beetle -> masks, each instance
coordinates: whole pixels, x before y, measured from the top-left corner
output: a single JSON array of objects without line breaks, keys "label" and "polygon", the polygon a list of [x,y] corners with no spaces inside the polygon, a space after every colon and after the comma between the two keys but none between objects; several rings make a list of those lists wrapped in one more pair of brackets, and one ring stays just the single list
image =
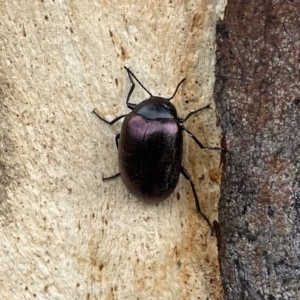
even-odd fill
[{"label": "beetle", "polygon": [[[183,139],[182,131],[185,131],[197,144],[202,149],[222,150],[222,148],[205,146],[182,124],[186,121],[194,114],[210,107],[210,104],[189,113],[185,118],[179,118],[175,106],[170,102],[176,94],[179,87],[185,80],[185,78],[179,82],[173,94],[170,98],[165,98],[154,96],[144,86],[128,67],[123,67],[126,69],[131,85],[126,101],[127,107],[132,110],[129,114],[125,114],[117,117],[111,121],[108,121],[97,113],[95,109],[91,112],[107,124],[112,125],[122,118],[125,118],[121,128],[121,132],[116,135],[115,140],[118,151],[118,155],[119,173],[109,177],[103,178],[104,181],[118,177],[120,175],[124,184],[131,194],[137,198],[149,203],[158,203],[168,198],[173,192],[177,185],[180,173],[190,182],[197,210],[210,227],[211,232],[213,232],[212,225],[201,209],[196,192],[194,184],[188,172],[182,165]],[[150,97],[138,104],[131,103],[130,98],[135,87],[134,80],[148,93]]]}]

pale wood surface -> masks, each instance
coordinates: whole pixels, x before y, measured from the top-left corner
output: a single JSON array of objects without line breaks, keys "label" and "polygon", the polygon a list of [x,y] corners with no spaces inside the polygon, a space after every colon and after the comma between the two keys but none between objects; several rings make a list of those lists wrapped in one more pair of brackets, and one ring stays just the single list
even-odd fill
[{"label": "pale wood surface", "polygon": [[[120,123],[111,127],[99,121],[91,112],[96,107],[99,113],[109,119],[127,112],[125,101],[130,85],[123,66],[129,66],[153,94],[170,96],[181,78],[188,78],[173,102],[178,108],[180,116],[184,116],[190,111],[211,102],[214,80],[215,48],[215,28],[217,19],[222,16],[225,0],[205,1],[143,1],[30,1],[2,0],[0,6],[0,91],[1,133],[0,140],[0,218],[1,222],[0,243],[0,299],[222,299],[215,237],[211,237],[206,223],[197,215],[189,184],[182,177],[173,197],[157,206],[145,205],[130,196],[120,180],[102,183],[102,175],[113,175],[118,169],[114,137],[120,128]],[[199,150],[193,141],[186,137],[184,163],[194,180],[203,210],[211,221],[217,219],[220,177],[220,157],[218,152]],[[189,119],[187,126],[205,145],[218,145],[221,137],[213,108]],[[146,96],[138,88],[133,97],[136,103]]]}]

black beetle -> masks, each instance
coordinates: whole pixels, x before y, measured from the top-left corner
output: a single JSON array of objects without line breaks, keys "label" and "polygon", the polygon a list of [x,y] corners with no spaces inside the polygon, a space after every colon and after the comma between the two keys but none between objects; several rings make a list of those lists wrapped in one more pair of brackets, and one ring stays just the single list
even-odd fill
[{"label": "black beetle", "polygon": [[[184,119],[178,117],[175,106],[170,101],[175,95],[179,87],[185,79],[181,80],[171,98],[165,98],[154,96],[146,89],[132,72],[125,66],[132,85],[126,99],[127,107],[133,111],[128,114],[122,115],[109,122],[99,115],[98,115],[94,108],[93,113],[97,115],[101,120],[110,125],[125,117],[121,130],[121,133],[117,134],[115,139],[118,150],[119,173],[107,178],[102,179],[105,180],[111,179],[121,175],[122,180],[129,192],[137,198],[149,203],[157,203],[163,201],[171,195],[177,185],[180,172],[190,183],[194,197],[197,210],[204,218],[212,231],[212,226],[207,217],[202,213],[194,185],[188,172],[182,165],[182,130],[186,131],[193,139],[201,149],[215,149],[222,150],[222,148],[205,146],[188,130],[182,124],[194,114],[209,107],[208,105],[189,113]],[[151,96],[137,105],[129,102],[132,93],[135,87],[134,79]]]}]

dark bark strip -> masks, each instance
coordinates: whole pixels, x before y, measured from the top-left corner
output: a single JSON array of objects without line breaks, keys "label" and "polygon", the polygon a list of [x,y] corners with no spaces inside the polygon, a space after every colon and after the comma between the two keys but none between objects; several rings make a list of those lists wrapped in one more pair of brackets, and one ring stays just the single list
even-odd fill
[{"label": "dark bark strip", "polygon": [[228,0],[224,21],[219,22],[217,29],[217,53],[215,99],[227,149],[219,210],[221,241],[219,253],[225,296],[226,300],[255,299],[300,299],[300,110],[300,0],[276,0],[238,1]]}]

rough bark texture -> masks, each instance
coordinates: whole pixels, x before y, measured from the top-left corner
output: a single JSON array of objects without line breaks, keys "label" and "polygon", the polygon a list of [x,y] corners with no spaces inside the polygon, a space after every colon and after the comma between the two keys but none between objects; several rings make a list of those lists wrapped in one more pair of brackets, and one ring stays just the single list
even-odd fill
[{"label": "rough bark texture", "polygon": [[[109,127],[90,113],[95,107],[100,115],[110,120],[129,111],[124,102],[131,85],[123,65],[130,68],[153,94],[170,97],[179,81],[187,77],[173,101],[181,118],[190,111],[212,102],[215,59],[215,26],[224,6],[224,0],[183,1],[89,0],[56,1],[48,0],[23,1],[15,0],[0,0],[0,225],[0,299],[64,299],[130,299],[222,299],[222,294],[215,236],[211,237],[207,223],[197,214],[189,183],[181,176],[174,194],[159,205],[147,205],[130,196],[119,178],[105,183],[101,178],[118,172],[117,155],[114,138],[121,126],[121,121]],[[200,151],[195,142],[184,135],[184,164],[193,179],[204,211],[211,221],[216,219],[220,185],[220,153],[216,151]],[[220,145],[220,129],[216,127],[215,109],[210,109],[191,117],[185,124],[205,145]],[[132,102],[137,103],[146,98],[147,94],[137,87],[132,96]]]},{"label": "rough bark texture", "polygon": [[300,120],[300,1],[228,1],[224,21],[219,23],[217,29],[217,60],[215,94],[221,126],[224,132],[227,152],[219,206],[219,215],[221,234],[221,242],[219,256],[226,300],[238,299],[300,299],[299,285],[300,271]]}]

